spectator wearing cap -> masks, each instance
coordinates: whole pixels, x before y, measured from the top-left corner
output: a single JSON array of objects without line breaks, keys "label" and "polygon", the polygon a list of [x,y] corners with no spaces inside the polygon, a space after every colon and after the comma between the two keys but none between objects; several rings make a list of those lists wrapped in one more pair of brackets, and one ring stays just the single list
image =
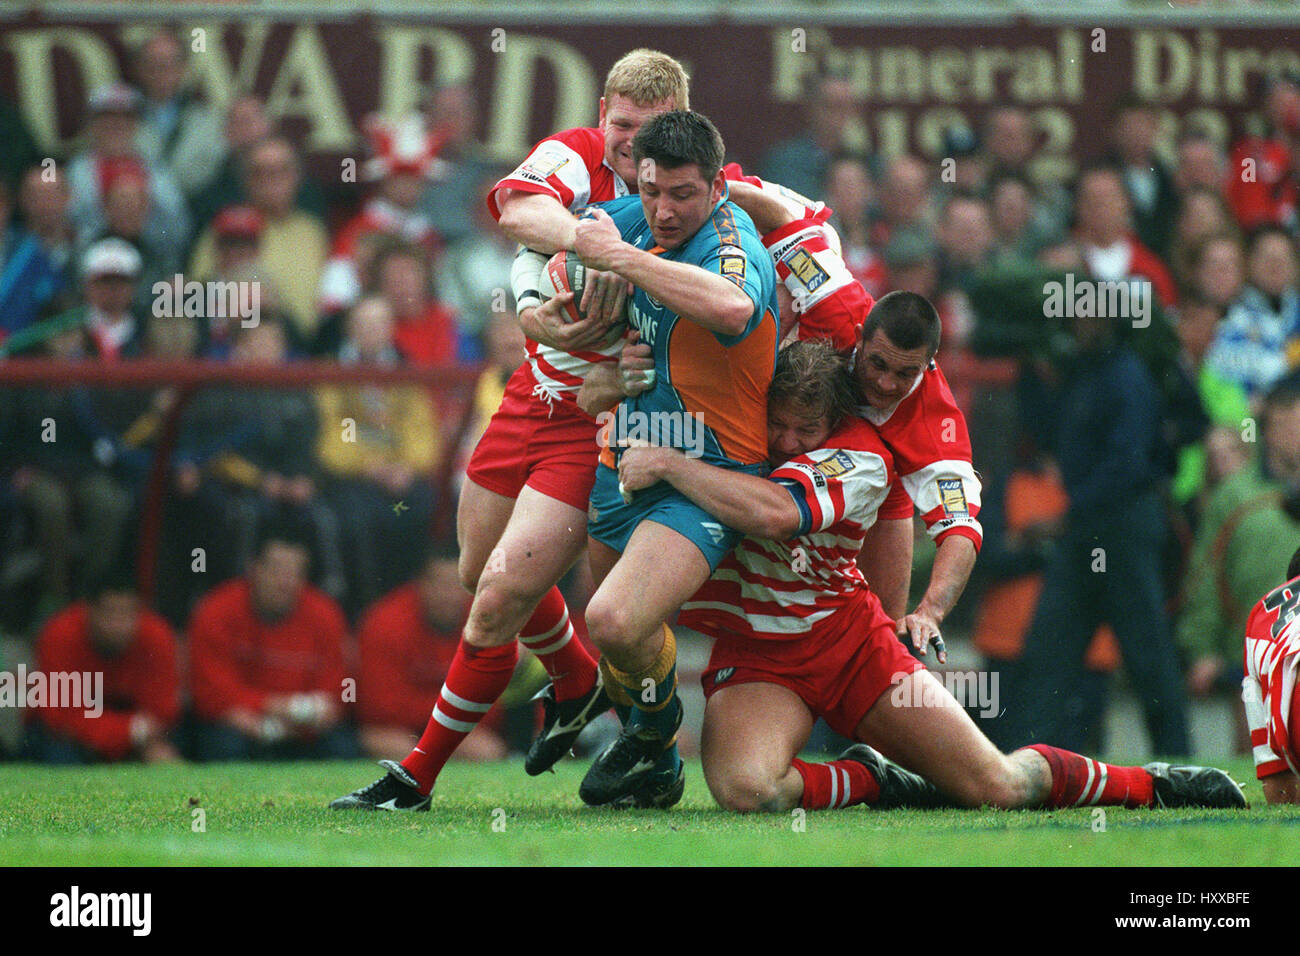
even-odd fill
[{"label": "spectator wearing cap", "polygon": [[53,317],[29,326],[0,344],[0,356],[28,354],[41,351],[65,358],[91,357],[112,360],[128,356],[135,351],[140,330],[139,322],[132,305],[135,289],[141,270],[141,256],[131,244],[122,239],[108,238],[94,243],[82,255],[81,262],[83,303]]},{"label": "spectator wearing cap", "polygon": [[319,306],[324,313],[349,308],[361,295],[361,271],[358,264],[358,246],[379,236],[386,236],[422,246],[431,257],[440,251],[442,243],[429,218],[418,206],[426,181],[442,168],[438,158],[445,137],[426,129],[420,115],[411,115],[397,123],[388,123],[376,117],[369,117],[364,127],[374,155],[365,168],[366,177],[375,183],[374,191],[359,213],[345,224],[336,235],[322,278]]},{"label": "spectator wearing cap", "polygon": [[[284,136],[271,135],[251,146],[242,155],[242,182],[250,204],[261,216],[264,223],[260,238],[260,265],[264,274],[277,288],[284,308],[292,320],[297,338],[306,343],[313,340],[321,319],[317,304],[322,273],[328,252],[328,235],[320,219],[298,208],[296,202],[302,175],[300,159],[294,145]],[[216,269],[216,234],[211,224],[198,240],[189,267],[189,276],[210,276]]]},{"label": "spectator wearing cap", "polygon": [[[1228,167],[1227,196],[1238,222],[1244,230],[1266,223],[1280,224],[1294,232],[1300,225],[1297,206],[1300,201],[1300,74],[1287,72],[1267,77],[1263,82],[1266,128],[1262,135],[1247,136],[1233,147]],[[1253,170],[1254,176],[1244,176],[1244,170]]]},{"label": "spectator wearing cap", "polygon": [[147,228],[152,209],[152,201],[149,193],[147,175],[140,163],[127,163],[115,169],[106,183],[104,196],[105,230],[98,238],[116,237],[129,243],[140,253],[141,265],[133,305],[139,315],[147,315],[152,309],[155,285],[161,281],[170,281],[181,268],[179,250],[169,243],[158,243]]},{"label": "spectator wearing cap", "polygon": [[70,194],[68,214],[75,227],[78,242],[85,244],[106,231],[105,195],[110,184],[123,169],[142,169],[148,184],[151,211],[144,232],[152,246],[165,249],[178,257],[186,247],[190,232],[190,218],[182,193],[168,170],[141,155],[135,145],[141,106],[140,93],[126,84],[115,83],[95,90],[89,98],[88,148],[72,158],[66,169]]},{"label": "spectator wearing cap", "polygon": [[0,342],[13,333],[21,331],[34,323],[67,284],[66,274],[46,249],[38,237],[13,221],[14,205],[10,187],[0,179]]},{"label": "spectator wearing cap", "polygon": [[[210,227],[214,242],[214,271],[197,277],[200,283],[258,283],[260,306],[273,309],[277,304],[269,282],[263,277],[260,257],[262,236],[265,224],[261,213],[249,205],[234,205],[221,210],[213,220]],[[207,357],[224,359],[230,354],[239,317],[228,314],[229,310],[221,309],[216,314],[199,315],[200,351]]]},{"label": "spectator wearing cap", "polygon": [[[43,568],[41,608],[46,612],[67,602],[79,567],[81,581],[94,580],[116,561],[128,559],[121,553],[132,502],[130,470],[123,460],[122,435],[148,404],[148,396],[138,390],[65,386],[21,388],[9,396],[10,434],[4,443],[9,485],[30,513]],[[136,352],[140,323],[130,310],[134,277],[139,271],[139,254],[122,240],[108,239],[89,247],[83,258],[86,304],[15,334],[0,347],[16,354],[43,353],[57,358],[115,360]]]},{"label": "spectator wearing cap", "polygon": [[1139,241],[1163,259],[1168,256],[1179,200],[1172,171],[1156,149],[1156,139],[1159,128],[1159,116],[1155,107],[1131,93],[1121,98],[1114,111],[1110,129],[1112,148],[1110,159],[1122,170],[1123,181],[1131,202],[1133,226]]},{"label": "spectator wearing cap", "polygon": [[175,637],[166,621],[142,604],[134,583],[122,572],[114,572],[92,584],[87,599],[66,607],[46,623],[36,643],[37,667],[44,673],[80,673],[100,676],[99,699],[85,706],[53,707],[30,714],[24,748],[32,759],[61,764],[137,760],[149,763],[178,761],[181,757],[171,738],[180,714],[179,675]]},{"label": "spectator wearing cap", "polygon": [[170,171],[187,199],[196,195],[213,181],[225,156],[226,146],[219,114],[201,101],[185,84],[186,48],[177,34],[162,28],[151,35],[135,50],[133,67],[143,93],[141,117],[136,143],[142,154]]}]

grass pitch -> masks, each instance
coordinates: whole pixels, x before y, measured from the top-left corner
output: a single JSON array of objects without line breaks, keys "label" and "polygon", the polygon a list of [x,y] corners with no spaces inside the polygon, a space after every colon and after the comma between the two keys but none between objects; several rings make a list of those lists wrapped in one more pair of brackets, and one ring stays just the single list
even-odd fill
[{"label": "grass pitch", "polygon": [[802,831],[794,814],[740,817],[716,809],[704,785],[698,761],[690,762],[684,803],[668,812],[595,810],[582,806],[575,793],[587,763],[568,762],[539,779],[527,778],[518,759],[492,765],[452,764],[441,776],[431,812],[418,814],[357,814],[327,810],[328,800],[373,781],[381,771],[372,763],[56,768],[0,764],[0,866],[193,865],[783,865],[966,865],[1173,866],[1300,865],[1300,807],[1267,808],[1248,758],[1224,766],[1245,786],[1253,808],[1247,811],[1150,811],[1107,808],[1103,822],[1089,809],[1050,812],[849,810],[807,813]]}]

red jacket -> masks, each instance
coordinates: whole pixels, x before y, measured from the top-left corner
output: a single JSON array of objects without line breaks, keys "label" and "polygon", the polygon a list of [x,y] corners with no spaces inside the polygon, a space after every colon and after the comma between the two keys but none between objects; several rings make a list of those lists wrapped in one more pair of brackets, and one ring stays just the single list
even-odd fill
[{"label": "red jacket", "polygon": [[[404,727],[417,735],[424,730],[458,647],[460,631],[438,632],[429,626],[421,610],[417,584],[409,583],[399,587],[375,603],[364,616],[359,631],[360,659],[357,704],[359,721],[364,726]],[[495,706],[483,721],[487,726],[498,727],[503,717],[501,709]]]},{"label": "red jacket", "polygon": [[134,643],[117,659],[103,657],[92,645],[89,635],[89,605],[81,601],[59,612],[47,622],[36,643],[37,667],[47,675],[56,672],[103,673],[103,712],[97,717],[86,717],[85,708],[65,708],[42,710],[42,719],[51,730],[67,735],[106,760],[118,760],[128,755],[132,748],[130,726],[133,716],[142,712],[168,728],[176,723],[180,710],[176,645],[173,633],[163,618],[149,610],[141,610]]},{"label": "red jacket", "polygon": [[192,694],[196,716],[215,721],[237,706],[262,713],[267,696],[323,691],[342,698],[345,663],[346,626],[343,612],[332,598],[310,585],[305,585],[290,616],[272,625],[261,621],[253,611],[249,580],[239,577],[215,587],[196,606],[189,626]]}]

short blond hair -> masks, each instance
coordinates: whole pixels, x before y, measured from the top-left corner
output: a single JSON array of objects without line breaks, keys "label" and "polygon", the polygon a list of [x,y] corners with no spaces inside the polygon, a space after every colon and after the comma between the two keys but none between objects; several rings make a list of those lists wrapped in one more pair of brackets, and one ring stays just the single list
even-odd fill
[{"label": "short blond hair", "polygon": [[606,79],[603,95],[607,102],[613,94],[621,95],[639,106],[647,106],[671,100],[674,110],[689,110],[689,78],[681,64],[675,59],[661,52],[640,47],[626,54],[611,67]]}]

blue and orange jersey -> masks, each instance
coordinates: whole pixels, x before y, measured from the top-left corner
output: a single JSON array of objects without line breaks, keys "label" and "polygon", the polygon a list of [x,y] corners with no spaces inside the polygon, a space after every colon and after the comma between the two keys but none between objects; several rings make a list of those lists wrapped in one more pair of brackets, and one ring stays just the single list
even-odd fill
[{"label": "blue and orange jersey", "polygon": [[[610,424],[608,447],[619,447],[620,439],[637,436],[636,428],[689,416],[702,426],[703,440],[694,450],[707,462],[724,468],[761,463],[767,458],[766,395],[774,372],[778,341],[777,277],[772,261],[747,214],[723,197],[701,229],[675,250],[664,250],[656,245],[637,196],[628,196],[603,204],[627,242],[670,260],[698,266],[737,284],[751,299],[754,308],[745,329],[737,335],[718,334],[678,315],[637,287],[629,305],[629,322],[640,334],[640,340],[652,347],[656,373],[654,388],[624,400]],[[682,448],[677,431],[664,427],[650,443]],[[614,457],[605,450],[601,460],[612,466]]]}]

